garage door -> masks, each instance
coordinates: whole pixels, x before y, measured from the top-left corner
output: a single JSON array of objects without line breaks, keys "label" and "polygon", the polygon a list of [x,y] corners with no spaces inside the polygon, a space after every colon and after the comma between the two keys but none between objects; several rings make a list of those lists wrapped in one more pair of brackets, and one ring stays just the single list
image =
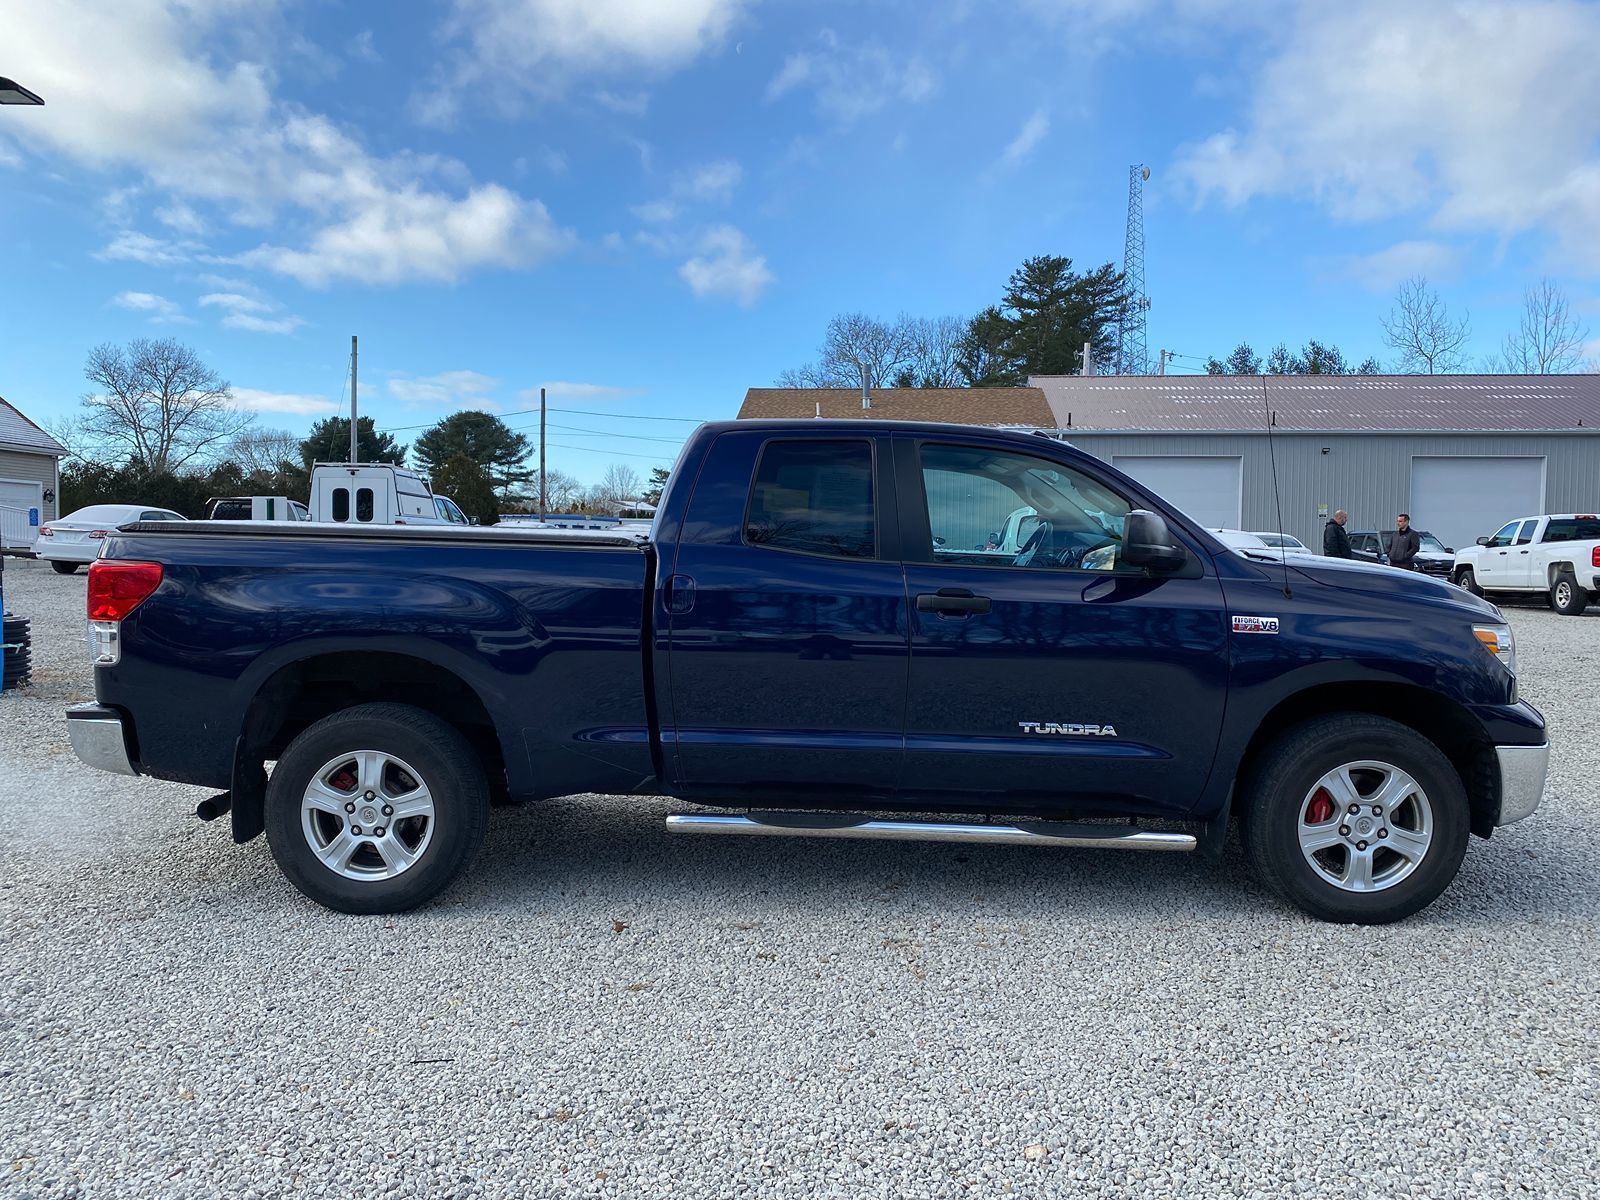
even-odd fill
[{"label": "garage door", "polygon": [[1241,520],[1242,460],[1239,456],[1118,456],[1113,457],[1113,465],[1149,488],[1207,528],[1239,528]]},{"label": "garage door", "polygon": [[1491,535],[1512,518],[1544,513],[1544,458],[1536,457],[1458,456],[1419,456],[1412,459],[1411,516],[1414,527],[1432,532],[1453,549],[1472,544],[1478,536]]},{"label": "garage door", "polygon": [[43,485],[35,482],[23,482],[0,480],[0,549],[32,549],[38,531],[33,523],[42,513]]}]

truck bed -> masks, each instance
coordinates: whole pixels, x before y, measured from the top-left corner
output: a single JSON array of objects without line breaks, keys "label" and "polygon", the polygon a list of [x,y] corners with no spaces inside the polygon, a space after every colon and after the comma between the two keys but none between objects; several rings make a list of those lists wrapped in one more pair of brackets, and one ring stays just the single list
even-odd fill
[{"label": "truck bed", "polygon": [[[514,796],[560,795],[601,785],[617,793],[646,787],[657,771],[647,634],[654,577],[654,548],[625,535],[547,536],[454,526],[349,526],[311,523],[154,522],[125,526],[106,541],[105,557],[158,562],[165,572],[161,587],[123,622],[121,662],[96,672],[98,701],[139,717],[132,739],[140,771],[159,777],[227,789],[242,740],[273,752],[324,710],[334,712],[359,694],[463,713],[482,727],[482,744],[508,748],[497,756],[507,790]],[[313,700],[309,716],[276,728],[268,715],[296,696]]]}]

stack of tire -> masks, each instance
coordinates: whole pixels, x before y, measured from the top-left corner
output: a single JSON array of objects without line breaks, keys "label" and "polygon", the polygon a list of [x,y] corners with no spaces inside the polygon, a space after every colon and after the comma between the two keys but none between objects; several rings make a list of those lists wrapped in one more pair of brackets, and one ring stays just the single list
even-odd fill
[{"label": "stack of tire", "polygon": [[0,644],[3,648],[3,660],[0,664],[0,689],[11,690],[29,682],[31,675],[31,623],[29,619],[6,613],[0,620]]}]

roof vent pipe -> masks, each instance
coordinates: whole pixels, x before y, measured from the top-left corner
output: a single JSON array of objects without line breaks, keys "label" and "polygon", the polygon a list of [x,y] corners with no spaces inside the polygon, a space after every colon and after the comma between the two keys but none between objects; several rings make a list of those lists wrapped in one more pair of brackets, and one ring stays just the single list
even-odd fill
[{"label": "roof vent pipe", "polygon": [[868,371],[864,364],[860,367],[861,379],[862,401],[862,406],[864,410],[870,409],[870,388]]},{"label": "roof vent pipe", "polygon": [[1092,356],[1092,341],[1086,341],[1083,346],[1082,357],[1082,374],[1085,376],[1091,376],[1095,374],[1094,364]]}]

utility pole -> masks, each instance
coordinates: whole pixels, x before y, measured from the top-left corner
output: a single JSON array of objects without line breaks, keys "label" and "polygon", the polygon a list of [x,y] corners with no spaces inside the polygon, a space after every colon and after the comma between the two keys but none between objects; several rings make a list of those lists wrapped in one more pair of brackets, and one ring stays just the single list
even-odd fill
[{"label": "utility pole", "polygon": [[359,462],[358,453],[358,404],[357,399],[358,381],[357,336],[352,334],[351,365],[351,407],[350,430],[350,463],[354,465]]},{"label": "utility pole", "polygon": [[542,385],[540,391],[539,475],[539,519],[541,523],[545,522],[547,507],[545,453],[546,390]]}]

